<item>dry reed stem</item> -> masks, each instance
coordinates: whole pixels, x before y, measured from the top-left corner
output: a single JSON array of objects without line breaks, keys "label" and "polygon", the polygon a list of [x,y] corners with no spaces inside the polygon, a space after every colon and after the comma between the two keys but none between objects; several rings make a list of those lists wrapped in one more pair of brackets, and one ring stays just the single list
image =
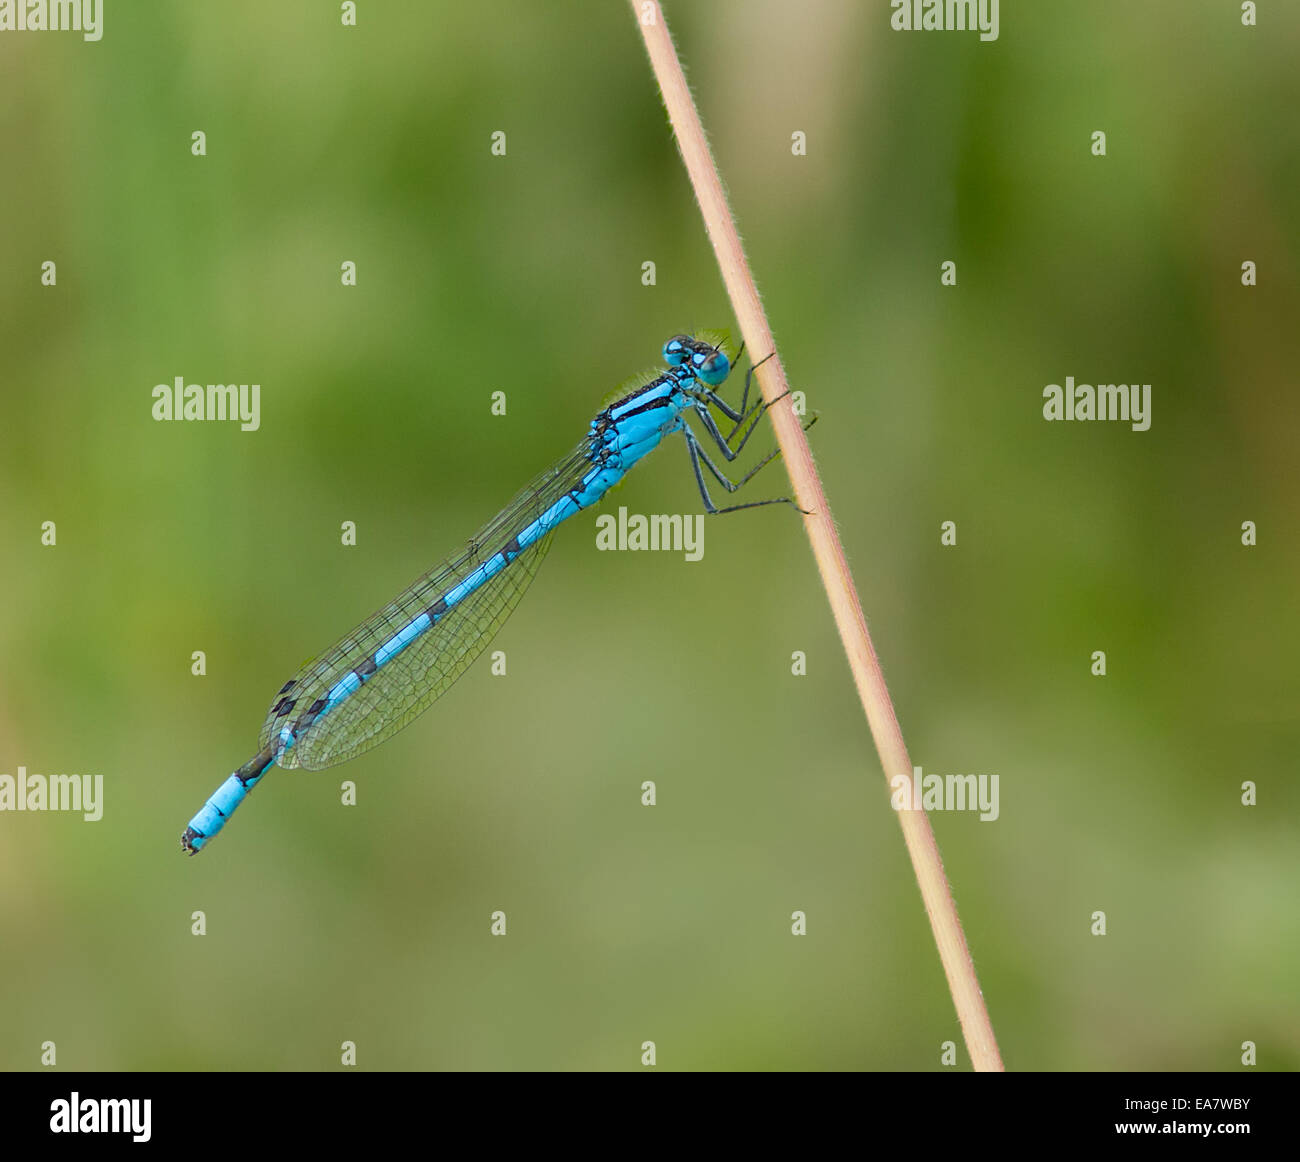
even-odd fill
[{"label": "dry reed stem", "polygon": [[[802,427],[788,397],[769,408],[797,501],[806,512],[804,523],[887,781],[901,775],[911,781],[913,769],[828,504]],[[693,101],[658,3],[653,0],[630,0],[656,76],[745,342],[755,361],[776,348]],[[897,812],[972,1062],[977,1071],[1000,1071],[1004,1067],[927,814],[922,809]],[[789,389],[778,352],[755,372],[766,401],[775,400]]]}]

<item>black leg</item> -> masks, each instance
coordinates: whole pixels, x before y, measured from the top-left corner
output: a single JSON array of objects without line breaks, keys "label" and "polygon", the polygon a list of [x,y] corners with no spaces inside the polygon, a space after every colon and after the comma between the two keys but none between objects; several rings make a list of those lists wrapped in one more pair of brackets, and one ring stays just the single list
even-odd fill
[{"label": "black leg", "polygon": [[720,508],[714,505],[705,483],[701,463],[708,467],[712,475],[729,492],[734,493],[762,467],[778,454],[773,453],[757,466],[738,484],[727,479],[708,457],[689,427],[683,426],[683,431],[700,492],[707,512],[712,515],[719,515],[749,508],[765,506],[778,503],[787,503],[799,509],[791,497],[781,497],[749,502]]},{"label": "black leg", "polygon": [[749,427],[739,444],[733,449],[718,428],[717,424],[705,403],[697,400],[694,410],[724,458],[729,461],[736,459],[761,418],[762,413],[757,407]]},{"label": "black leg", "polygon": [[[703,404],[697,400],[695,410],[724,457],[730,462],[737,458],[756,428],[762,416],[772,404],[765,402],[757,403],[745,418],[753,417],[752,421],[738,444],[734,448],[729,444],[730,437],[723,437],[711,415]],[[802,426],[806,432],[817,419],[815,413],[813,418]],[[788,390],[771,403],[777,402],[791,393]]]},{"label": "black leg", "polygon": [[[744,487],[760,470],[780,456],[780,447],[774,449],[748,471],[744,477],[738,482],[731,484],[719,476],[719,482],[724,484],[731,491]],[[699,446],[699,451],[707,465],[718,475],[717,470],[705,452],[703,446]],[[819,417],[815,414],[802,426],[805,432],[810,429]]]},{"label": "black leg", "polygon": [[[729,463],[738,457],[769,407],[791,393],[789,389],[772,401],[758,400],[751,409],[748,402],[754,370],[774,356],[774,352],[748,369],[739,410],[733,408],[707,387],[696,392],[694,409],[717,448]],[[730,493],[734,493],[743,487],[764,467],[780,455],[780,448],[774,449],[747,472],[739,482],[733,482],[715,465],[690,427],[683,424],[682,429],[702,499],[708,513],[715,515],[779,503],[787,503],[807,515],[791,497],[780,497],[717,508],[711,498],[704,478],[703,467],[707,468],[716,481]],[[735,424],[730,433],[724,436],[709,409],[710,404]],[[815,423],[818,417],[815,413],[802,427],[805,432]],[[743,428],[743,436],[733,448],[732,441]]]},{"label": "black leg", "polygon": [[[775,356],[775,350],[767,356],[750,366],[746,373],[745,384],[739,411],[743,414],[746,410],[752,378],[755,370],[769,360]],[[729,440],[735,436],[735,429],[727,439]]]},{"label": "black leg", "polygon": [[704,401],[718,408],[729,420],[738,423],[747,417],[741,412],[735,410],[713,391],[707,387],[694,393],[696,399]]},{"label": "black leg", "polygon": [[[749,368],[746,374],[745,385],[739,410],[733,408],[712,390],[706,387],[699,394],[716,407],[730,420],[738,426],[725,440],[729,442],[733,438],[740,425],[752,414],[748,409],[748,399],[753,374],[757,367],[771,359],[775,353],[773,353]],[[786,391],[779,399],[790,393]],[[763,410],[770,405],[764,404]]]},{"label": "black leg", "polygon": [[[761,417],[773,404],[792,393],[788,390],[769,403],[765,401],[757,402],[753,408],[740,415],[733,431],[727,436],[722,435],[713,418],[707,409],[706,403],[720,405],[724,403],[711,393],[707,393],[705,400],[696,398],[695,409],[718,448],[728,461],[734,460],[741,451],[756,428]],[[733,448],[730,442],[745,421],[751,421],[739,444]],[[730,410],[723,404],[722,409],[726,415]]]}]

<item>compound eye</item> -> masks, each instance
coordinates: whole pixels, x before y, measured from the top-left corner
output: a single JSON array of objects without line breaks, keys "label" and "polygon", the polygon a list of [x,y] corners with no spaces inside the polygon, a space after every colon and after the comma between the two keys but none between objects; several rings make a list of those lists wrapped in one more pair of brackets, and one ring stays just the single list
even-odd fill
[{"label": "compound eye", "polygon": [[684,335],[677,335],[666,342],[663,348],[663,359],[671,366],[680,366],[685,362],[690,353],[688,345],[689,337]]},{"label": "compound eye", "polygon": [[730,371],[730,363],[728,358],[722,351],[714,351],[705,356],[699,366],[698,376],[704,383],[712,387],[720,385],[727,377]]}]

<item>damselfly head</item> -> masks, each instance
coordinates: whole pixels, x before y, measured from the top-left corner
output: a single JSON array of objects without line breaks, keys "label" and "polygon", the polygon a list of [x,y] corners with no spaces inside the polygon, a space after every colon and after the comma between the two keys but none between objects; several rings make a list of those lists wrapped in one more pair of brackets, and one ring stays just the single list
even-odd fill
[{"label": "damselfly head", "polygon": [[709,387],[719,386],[728,377],[731,367],[730,360],[720,346],[681,333],[665,343],[662,356],[670,366],[679,366],[689,363],[696,376]]},{"label": "damselfly head", "polygon": [[689,335],[679,334],[668,340],[663,346],[663,359],[671,366],[681,366],[691,354],[695,342]]}]

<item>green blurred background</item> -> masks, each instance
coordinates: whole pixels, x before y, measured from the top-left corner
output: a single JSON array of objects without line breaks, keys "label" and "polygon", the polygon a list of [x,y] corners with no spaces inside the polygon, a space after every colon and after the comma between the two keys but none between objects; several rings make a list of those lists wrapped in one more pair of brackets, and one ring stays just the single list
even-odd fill
[{"label": "green blurred background", "polygon": [[[798,519],[778,508],[710,521],[699,564],[672,553],[598,553],[591,513],[563,528],[534,587],[499,639],[509,676],[480,663],[431,713],[385,746],[328,773],[273,772],[210,852],[185,860],[178,833],[224,776],[252,753],[270,697],[297,666],[467,538],[522,482],[573,445],[610,390],[679,329],[735,325],[627,6],[367,3],[347,30],[335,3],[109,4],[100,44],[69,34],[0,34],[0,546],[0,772],[102,773],[105,817],[0,814],[0,1067],[33,1070],[50,1040],[60,1068],[332,1069],[350,1039],[362,1068],[636,1069],[646,1039],[665,1069],[931,1069],[960,1032],[881,773]],[[1238,1070],[1242,1041],[1257,1042],[1261,1069],[1299,1064],[1297,441],[1298,13],[1272,4],[1255,31],[1226,3],[1002,5],[1000,38],[890,32],[887,3],[738,1],[667,9],[792,380],[822,417],[812,441],[914,760],[929,772],[998,774],[1002,816],[935,815],[934,824],[1008,1068]],[[1153,384],[1152,428],[1043,422],[1041,391],[1065,378]],[[186,381],[261,383],[262,429],[152,420],[153,386]],[[676,441],[645,463],[599,511],[698,512],[685,451]],[[359,805],[339,806],[341,780],[358,783]],[[1242,261],[1259,263],[1259,287],[1240,286]],[[358,522],[358,547],[340,547],[342,521]],[[1108,132],[1108,157],[1090,155],[1092,130]]]}]

